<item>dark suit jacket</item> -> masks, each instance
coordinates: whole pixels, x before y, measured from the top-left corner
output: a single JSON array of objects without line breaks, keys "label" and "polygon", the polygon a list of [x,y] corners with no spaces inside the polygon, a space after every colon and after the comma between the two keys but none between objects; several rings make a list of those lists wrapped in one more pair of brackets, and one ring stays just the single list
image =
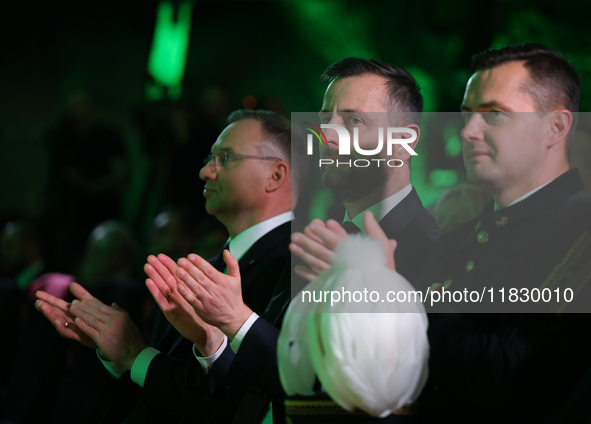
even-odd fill
[{"label": "dark suit jacket", "polygon": [[397,271],[412,283],[416,281],[422,269],[433,246],[443,232],[426,208],[425,209],[413,186],[413,190],[380,221],[380,225],[388,237],[396,240],[398,244],[395,253],[395,260]]},{"label": "dark suit jacket", "polygon": [[[492,202],[485,208],[480,217],[446,234],[436,243],[417,288],[423,288],[436,283],[451,282],[449,290],[495,290],[494,303],[454,304],[454,309],[467,313],[429,314],[430,368],[430,379],[422,395],[420,411],[425,414],[425,422],[483,423],[514,422],[539,422],[566,399],[588,367],[591,345],[589,335],[590,314],[559,313],[562,306],[572,307],[581,300],[589,311],[589,297],[582,296],[591,279],[591,196],[582,193],[583,185],[577,171],[572,169],[518,204],[494,211]],[[527,303],[508,301],[509,289],[530,289],[543,287],[562,290],[569,287],[575,289],[574,302],[566,304],[562,301]],[[534,309],[545,313],[500,313],[505,311],[520,312]],[[499,289],[505,289],[505,302],[501,303]],[[486,310],[496,313],[477,313]]]},{"label": "dark suit jacket", "polygon": [[[198,387],[198,378],[203,379],[202,372],[192,354],[192,342],[179,335],[171,326],[156,348],[162,352],[154,358],[150,365],[143,389],[128,380],[126,387],[119,389],[123,392],[120,400],[103,419],[103,423],[120,423],[127,414],[138,398],[139,402],[125,422],[181,423],[188,422],[195,423],[212,421],[222,423],[231,418],[244,393],[231,387],[226,387],[216,392],[215,400],[208,396],[206,390]],[[278,279],[284,267],[289,261],[289,251],[290,223],[288,222],[271,231],[256,242],[239,262],[241,273],[243,299],[248,306],[259,314],[263,314],[275,290]],[[224,405],[223,416],[218,419],[213,417],[219,410],[219,405]],[[223,261],[215,260],[211,262],[221,271],[224,266]]]},{"label": "dark suit jacket", "polygon": [[[273,406],[273,417],[274,423],[284,422],[285,418],[283,406],[284,393],[280,383],[277,365],[277,340],[284,313],[291,299],[288,287],[283,287],[283,292],[277,294],[264,315],[255,322],[246,335],[237,354],[228,364],[231,364],[226,376],[224,371],[213,373],[208,378],[220,378],[224,376],[234,384],[243,384],[250,391],[274,401]],[[395,253],[396,265],[400,273],[412,282],[419,275],[431,248],[442,232],[434,219],[423,206],[414,188],[409,194],[379,222],[388,237],[396,239],[399,244]],[[292,281],[296,279],[291,269],[284,269],[284,277],[291,275]],[[281,278],[282,282],[287,278]]]}]

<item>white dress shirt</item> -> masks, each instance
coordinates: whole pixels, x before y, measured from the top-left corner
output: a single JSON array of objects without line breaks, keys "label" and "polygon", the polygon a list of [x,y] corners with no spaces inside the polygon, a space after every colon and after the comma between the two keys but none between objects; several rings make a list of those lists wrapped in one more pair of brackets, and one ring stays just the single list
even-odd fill
[{"label": "white dress shirt", "polygon": [[412,191],[412,185],[409,184],[399,191],[385,199],[373,205],[352,218],[347,210],[345,216],[342,222],[352,222],[365,233],[363,226],[363,218],[366,212],[371,211],[377,221],[380,221]]}]

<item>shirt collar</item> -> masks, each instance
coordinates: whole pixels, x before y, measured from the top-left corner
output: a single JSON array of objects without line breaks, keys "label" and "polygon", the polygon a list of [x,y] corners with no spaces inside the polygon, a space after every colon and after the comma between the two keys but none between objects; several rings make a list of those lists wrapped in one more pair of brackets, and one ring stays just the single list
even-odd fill
[{"label": "shirt collar", "polygon": [[[508,205],[506,207],[511,206],[527,198],[547,185],[551,182],[552,181],[550,181],[530,191],[516,199]],[[496,211],[503,208],[499,208],[496,202],[494,204],[494,211]]]},{"label": "shirt collar", "polygon": [[367,211],[371,211],[378,222],[385,216],[407,196],[412,190],[412,185],[409,183],[408,185],[394,194],[379,202],[373,205],[357,215],[353,218],[351,218],[349,212],[345,210],[345,216],[342,223],[350,221],[364,232],[363,221],[363,217]]},{"label": "shirt collar", "polygon": [[294,219],[294,215],[292,211],[290,211],[275,216],[248,228],[233,238],[229,238],[229,251],[238,262],[244,255],[260,238],[281,225]]}]

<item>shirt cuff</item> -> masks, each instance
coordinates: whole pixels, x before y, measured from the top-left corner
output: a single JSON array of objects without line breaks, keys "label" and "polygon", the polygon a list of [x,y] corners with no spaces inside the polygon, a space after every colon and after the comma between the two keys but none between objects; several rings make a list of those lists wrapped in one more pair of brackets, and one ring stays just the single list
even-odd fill
[{"label": "shirt cuff", "polygon": [[225,336],[223,342],[216,352],[211,355],[206,357],[202,357],[200,352],[195,344],[193,346],[193,353],[195,357],[201,366],[206,376],[209,370],[213,365],[215,361],[219,358],[227,346],[228,338]]},{"label": "shirt cuff", "polygon": [[150,365],[152,360],[156,356],[161,352],[151,347],[148,347],[143,350],[140,353],[136,358],[132,366],[131,371],[130,379],[141,387],[144,387],[145,379]]},{"label": "shirt cuff", "polygon": [[118,379],[126,372],[126,368],[122,366],[116,364],[110,361],[106,360],[102,358],[97,349],[96,348],[96,352],[97,356],[103,365],[107,370],[114,378]]},{"label": "shirt cuff", "polygon": [[259,317],[254,311],[241,327],[232,341],[231,340],[230,346],[234,353],[237,353],[240,346],[244,338],[251,327],[254,323]]}]

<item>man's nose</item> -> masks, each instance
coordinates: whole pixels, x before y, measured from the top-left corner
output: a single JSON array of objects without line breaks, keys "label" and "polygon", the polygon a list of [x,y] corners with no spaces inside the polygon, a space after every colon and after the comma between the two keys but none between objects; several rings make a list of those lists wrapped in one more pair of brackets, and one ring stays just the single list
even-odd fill
[{"label": "man's nose", "polygon": [[476,113],[467,118],[464,126],[460,133],[461,139],[464,141],[473,142],[482,139],[482,132],[480,126],[482,119],[481,115]]},{"label": "man's nose", "polygon": [[[337,130],[333,128],[323,128],[323,131],[326,137],[327,143],[333,143],[338,146],[339,144],[339,138]],[[325,122],[325,124],[338,125],[344,126],[342,120],[338,118],[338,117],[335,113],[331,118],[329,122]]]},{"label": "man's nose", "polygon": [[212,161],[210,161],[202,167],[199,173],[199,178],[204,181],[209,180],[215,180],[217,177],[217,173],[214,166],[212,166]]}]

